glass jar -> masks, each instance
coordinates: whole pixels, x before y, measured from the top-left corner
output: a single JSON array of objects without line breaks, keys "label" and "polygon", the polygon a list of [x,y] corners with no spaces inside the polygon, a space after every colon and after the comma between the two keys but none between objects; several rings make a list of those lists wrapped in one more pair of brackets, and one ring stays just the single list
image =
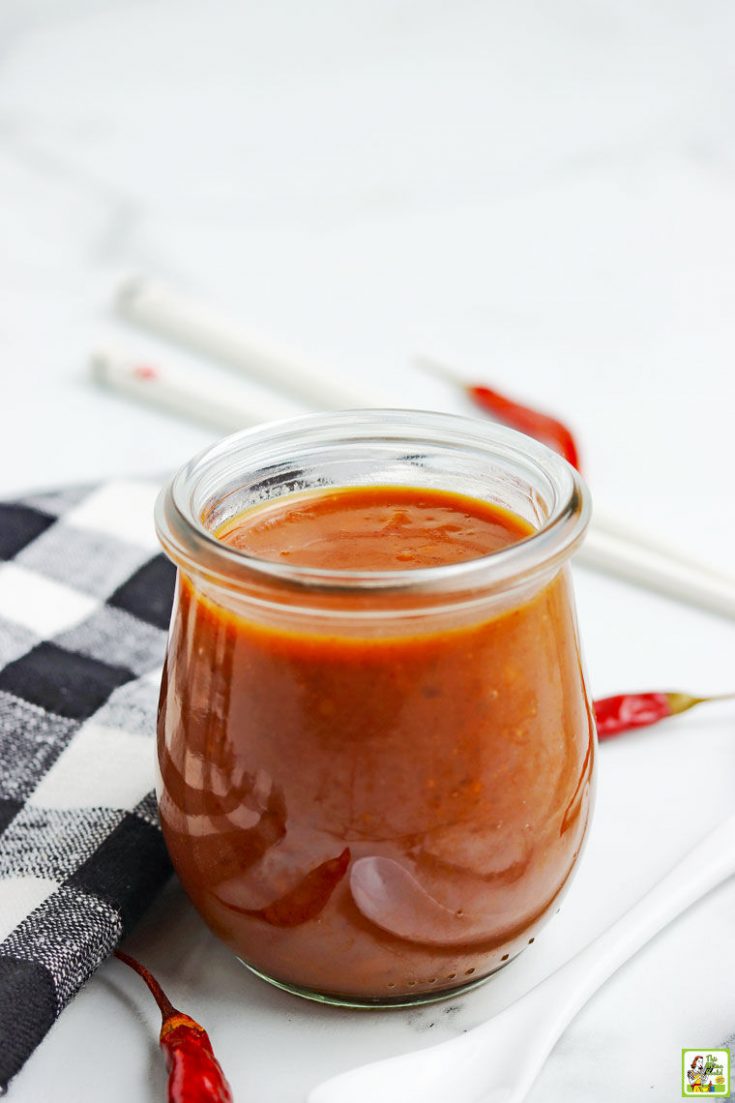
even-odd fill
[{"label": "glass jar", "polygon": [[[179,571],[161,695],[158,738],[160,819],[173,864],[190,898],[213,931],[258,975],[299,995],[351,1005],[393,1005],[440,998],[480,982],[532,943],[569,883],[588,827],[596,735],[580,657],[568,562],[589,521],[588,491],[575,470],[540,443],[489,422],[433,413],[380,410],[308,416],[236,434],[207,449],[181,470],[159,497],[156,516],[160,541]],[[249,506],[297,490],[389,484],[450,490],[498,504],[532,524],[533,535],[484,558],[435,567],[371,572],[315,569],[256,559],[219,541],[212,533]]]}]

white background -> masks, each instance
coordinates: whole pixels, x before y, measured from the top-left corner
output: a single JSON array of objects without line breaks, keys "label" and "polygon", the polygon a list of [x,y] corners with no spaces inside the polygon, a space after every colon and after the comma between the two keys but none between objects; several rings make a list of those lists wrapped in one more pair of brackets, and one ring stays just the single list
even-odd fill
[{"label": "white background", "polygon": [[[92,347],[114,338],[149,356],[161,351],[157,342],[114,321],[112,291],[125,273],[140,271],[166,278],[352,377],[370,377],[396,403],[461,411],[467,407],[448,387],[420,376],[409,361],[420,350],[448,356],[467,372],[564,415],[580,432],[587,475],[597,502],[725,569],[732,567],[735,381],[735,10],[728,0],[585,0],[469,2],[159,0],[5,0],[0,9],[0,493],[125,473],[167,472],[212,438],[210,433],[103,393],[87,379]],[[175,886],[166,893],[130,942],[184,1006],[207,1023],[240,1101],[298,1103],[317,1080],[364,1060],[441,1040],[497,1011],[604,927],[733,806],[735,711],[722,705],[602,748],[596,820],[583,866],[561,914],[523,958],[485,988],[452,1004],[411,1012],[360,1014],[316,1008],[271,990],[250,977],[209,935]],[[643,1100],[662,1103],[679,1097],[680,1047],[717,1045],[734,1031],[735,886],[728,884],[682,918],[615,977],[570,1027],[530,1096],[532,1103]],[[735,688],[734,624],[578,570],[579,614],[594,694],[650,686],[712,691]],[[11,1089],[16,1103],[159,1100],[164,1094],[152,1006],[138,982],[110,963],[74,1001]],[[221,370],[200,363],[214,389]],[[488,1055],[503,1081],[503,1054]]]}]

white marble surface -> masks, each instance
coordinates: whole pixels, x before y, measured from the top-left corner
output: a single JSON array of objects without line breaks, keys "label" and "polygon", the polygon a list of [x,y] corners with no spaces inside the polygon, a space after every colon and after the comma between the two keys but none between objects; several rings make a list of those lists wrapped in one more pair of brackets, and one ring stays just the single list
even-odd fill
[{"label": "white marble surface", "polygon": [[[557,0],[556,4],[365,0],[257,3],[234,0],[5,0],[0,9],[0,346],[2,389],[0,493],[115,473],[165,471],[210,440],[209,433],[102,394],[87,379],[87,357],[94,343],[113,336],[151,354],[158,344],[114,321],[110,292],[123,273],[138,270],[167,277],[350,374],[370,373],[401,403],[461,410],[460,399],[417,374],[408,361],[420,349],[451,355],[470,371],[563,412],[582,430],[587,473],[599,501],[712,562],[731,567],[735,525],[732,507],[735,320],[735,83],[731,61],[735,11],[727,0]],[[642,893],[687,847],[733,807],[735,714],[724,705],[602,749],[596,820],[583,866],[562,913],[528,953],[489,986],[460,1000],[419,1011],[365,1014],[320,1009],[268,989],[235,964],[172,886],[130,941],[181,1003],[207,1023],[240,1101],[298,1103],[318,1079],[371,1058],[431,1043],[478,1022],[552,969]],[[716,1044],[735,1029],[733,1004],[735,884],[727,885],[693,909],[621,971],[578,1017],[550,1058],[530,1103],[677,1099],[681,1046]],[[109,963],[71,1005],[11,1089],[16,1103],[154,1102],[164,1096],[153,1009],[133,977]],[[579,570],[580,618],[594,693],[647,685],[712,690],[733,687],[734,625]]]}]

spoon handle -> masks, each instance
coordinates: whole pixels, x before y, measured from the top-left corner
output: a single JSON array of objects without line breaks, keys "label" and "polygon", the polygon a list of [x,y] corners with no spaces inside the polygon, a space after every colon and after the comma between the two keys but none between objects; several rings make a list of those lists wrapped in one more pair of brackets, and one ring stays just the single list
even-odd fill
[{"label": "spoon handle", "polygon": [[564,1025],[615,971],[655,935],[691,905],[735,872],[735,816],[730,816],[702,840],[645,895],[611,926],[542,984],[563,988],[567,991],[569,1016]]},{"label": "spoon handle", "polygon": [[[505,1019],[516,1035],[522,1033],[528,1041],[528,1062],[502,1103],[522,1103],[551,1050],[570,1022],[589,999],[621,965],[627,961],[657,933],[695,902],[735,872],[735,815],[729,817],[702,840],[644,896],[607,929],[570,960],[498,1016],[465,1035],[468,1039],[474,1034],[478,1043],[498,1039],[498,1019]],[[477,1100],[487,1098],[482,1094],[471,1096]]]}]

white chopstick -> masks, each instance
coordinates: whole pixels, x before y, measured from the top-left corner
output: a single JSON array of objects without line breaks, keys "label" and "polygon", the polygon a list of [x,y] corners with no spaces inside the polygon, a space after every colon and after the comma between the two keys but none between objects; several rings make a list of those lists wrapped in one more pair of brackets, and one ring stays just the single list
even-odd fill
[{"label": "white chopstick", "polygon": [[148,405],[192,419],[221,432],[230,432],[288,416],[288,412],[283,405],[269,403],[259,396],[255,404],[239,385],[219,376],[210,384],[199,374],[173,363],[152,363],[118,349],[103,348],[96,351],[92,356],[91,367],[94,378],[114,391],[138,399]]},{"label": "white chopstick", "polygon": [[735,586],[735,576],[729,575],[725,572],[683,553],[679,549],[652,535],[604,513],[595,505],[595,527],[598,532],[604,532],[617,544],[637,547],[661,558],[672,561],[723,582],[730,586]]},{"label": "white chopstick", "polygon": [[213,358],[275,388],[280,388],[318,408],[339,409],[358,407],[380,408],[394,404],[377,390],[326,372],[323,367],[310,364],[297,352],[251,332],[223,314],[157,281],[142,277],[135,277],[122,284],[117,297],[117,309],[127,319],[196,352]]},{"label": "white chopstick", "polygon": [[[284,417],[284,407],[269,404],[260,396],[253,399],[220,375],[212,386],[199,375],[175,364],[150,363],[123,351],[104,349],[95,353],[92,362],[93,375],[107,387],[161,409],[185,416],[221,431],[228,432]],[[673,555],[655,542],[645,543],[630,537],[619,523],[602,522],[593,514],[586,540],[577,555],[577,561],[581,564],[721,615],[735,619],[735,580],[678,555]]]},{"label": "white chopstick", "polygon": [[617,536],[599,525],[593,515],[585,540],[577,554],[576,561],[580,564],[720,615],[735,619],[735,579],[719,574],[700,564],[678,556],[674,557],[655,547],[636,543],[624,536]]}]

